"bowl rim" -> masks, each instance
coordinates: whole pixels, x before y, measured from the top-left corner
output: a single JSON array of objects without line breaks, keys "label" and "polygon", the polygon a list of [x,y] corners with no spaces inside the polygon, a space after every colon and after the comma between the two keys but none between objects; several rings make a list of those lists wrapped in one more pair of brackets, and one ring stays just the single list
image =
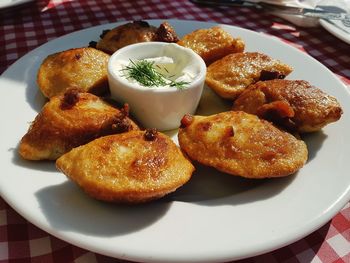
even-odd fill
[{"label": "bowl rim", "polygon": [[[145,92],[162,92],[166,93],[179,92],[195,88],[199,84],[205,80],[207,68],[205,63],[203,59],[195,52],[191,49],[177,44],[178,43],[159,42],[153,41],[148,42],[142,42],[128,45],[119,49],[112,54],[109,59],[107,67],[108,74],[108,78],[113,78],[113,80],[131,89],[140,91]],[[168,45],[172,45],[193,57],[197,62],[200,69],[198,75],[196,75],[193,81],[189,85],[182,89],[179,89],[175,87],[144,87],[136,85],[126,81],[122,78],[112,69],[113,63],[117,57],[126,52],[130,52],[130,50],[144,46],[159,46],[163,47]],[[147,54],[147,51],[144,53]]]}]

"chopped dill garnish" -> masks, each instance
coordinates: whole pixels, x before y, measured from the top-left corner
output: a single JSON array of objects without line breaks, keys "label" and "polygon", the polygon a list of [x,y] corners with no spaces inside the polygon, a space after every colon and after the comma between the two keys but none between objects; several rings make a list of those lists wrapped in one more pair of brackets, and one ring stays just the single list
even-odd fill
[{"label": "chopped dill garnish", "polygon": [[[132,79],[136,81],[141,85],[147,87],[155,87],[166,86],[175,87],[178,89],[183,89],[190,82],[182,81],[175,81],[166,77],[155,69],[155,66],[161,69],[159,65],[154,65],[154,61],[140,60],[136,61],[136,62],[130,59],[130,64],[121,70],[124,74],[122,76],[128,79]],[[165,72],[169,71],[164,67]]]}]

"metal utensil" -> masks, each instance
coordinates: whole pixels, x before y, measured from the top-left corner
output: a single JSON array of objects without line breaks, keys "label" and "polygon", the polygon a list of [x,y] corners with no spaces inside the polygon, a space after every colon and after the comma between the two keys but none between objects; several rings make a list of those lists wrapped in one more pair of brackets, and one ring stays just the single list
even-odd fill
[{"label": "metal utensil", "polygon": [[282,14],[295,15],[301,15],[301,16],[317,18],[331,20],[340,20],[346,25],[350,25],[350,14],[345,12],[329,12],[319,8],[307,8],[291,6],[287,6],[269,3],[261,2],[254,2],[246,0],[217,0],[219,1],[213,0],[190,0],[197,4],[213,5],[217,6],[220,5],[227,6],[231,6],[250,7],[264,10],[272,12],[278,12]]}]

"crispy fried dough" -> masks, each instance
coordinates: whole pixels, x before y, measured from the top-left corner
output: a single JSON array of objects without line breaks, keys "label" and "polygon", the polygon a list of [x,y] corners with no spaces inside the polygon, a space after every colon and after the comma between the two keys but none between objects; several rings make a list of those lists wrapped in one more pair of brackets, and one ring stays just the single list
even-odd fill
[{"label": "crispy fried dough", "polygon": [[135,21],[133,22],[127,23],[116,27],[111,30],[107,30],[101,37],[100,41],[97,42],[96,48],[101,50],[107,53],[111,54],[119,49],[128,45],[137,43],[142,42],[157,41],[164,42],[177,42],[178,40],[175,30],[171,26],[168,22],[163,22],[158,28],[150,25],[144,21]]},{"label": "crispy fried dough", "polygon": [[33,160],[43,160],[45,159],[54,160],[74,147],[84,144],[98,137],[108,134],[124,132],[133,129],[138,129],[137,125],[127,117],[128,113],[127,107],[121,110],[111,106],[95,95],[88,93],[79,93],[74,90],[69,90],[63,95],[56,96],[46,103],[31,125],[28,131],[21,140],[19,147],[19,153],[24,159]]},{"label": "crispy fried dough", "polygon": [[197,161],[202,164],[210,166],[227,173],[249,178],[257,178],[280,177],[289,175],[294,173],[304,165],[307,159],[308,152],[305,143],[301,140],[296,139],[294,136],[277,128],[270,123],[255,116],[241,111],[229,111],[205,117],[201,116],[185,116],[182,122],[182,127],[179,131],[178,137],[181,149],[193,160]]},{"label": "crispy fried dough", "polygon": [[237,99],[233,105],[233,110],[241,110],[258,116],[271,121],[290,130],[300,132],[313,132],[321,129],[329,123],[337,121],[341,117],[342,111],[341,107],[337,100],[316,87],[303,80],[279,80],[261,81],[247,88]]},{"label": "crispy fried dough", "polygon": [[102,95],[108,91],[107,67],[108,61],[110,56],[102,51],[89,47],[81,47],[67,50],[50,55],[44,60],[39,69],[37,77],[37,83],[44,96],[50,98],[57,95],[62,94],[69,88],[78,88],[83,92],[90,92],[98,95]]},{"label": "crispy fried dough", "polygon": [[140,203],[156,199],[174,191],[189,180],[194,170],[193,165],[184,156],[180,150],[170,138],[161,133],[147,130],[148,131],[132,131],[121,134],[106,136],[95,140],[87,144],[76,148],[59,158],[56,162],[57,168],[78,184],[89,195],[97,199],[106,201],[126,203]]},{"label": "crispy fried dough", "polygon": [[218,26],[207,29],[199,29],[192,32],[186,35],[178,41],[179,45],[190,48],[203,58],[207,65],[231,53],[243,52],[245,45],[243,40],[239,38],[234,38],[228,33],[224,30]]},{"label": "crispy fried dough", "polygon": [[216,92],[220,96],[227,99],[234,99],[247,87],[251,84],[255,83],[260,80],[261,77],[266,78],[267,72],[276,73],[274,75],[279,78],[282,78],[287,75],[292,71],[292,68],[278,60],[271,58],[267,55],[255,52],[247,52],[245,53],[236,53],[228,55],[212,64],[208,67],[206,79],[206,84]]}]

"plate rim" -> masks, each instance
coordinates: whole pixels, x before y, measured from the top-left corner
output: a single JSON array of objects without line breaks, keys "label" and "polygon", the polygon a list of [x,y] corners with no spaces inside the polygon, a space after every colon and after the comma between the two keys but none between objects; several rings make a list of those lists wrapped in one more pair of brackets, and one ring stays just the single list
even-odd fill
[{"label": "plate rim", "polygon": [[[307,235],[313,232],[328,221],[330,219],[343,207],[348,203],[347,199],[350,199],[350,184],[348,187],[347,193],[344,193],[344,197],[342,198],[342,202],[338,202],[330,209],[325,213],[329,217],[319,218],[318,224],[313,224],[313,228],[307,227],[308,231],[304,231],[302,235],[295,234],[294,238],[287,242],[281,243],[279,247],[277,247],[271,244],[272,247],[258,251],[254,254],[248,256],[253,256],[261,254],[284,246],[294,242]],[[5,70],[1,76],[2,77],[6,75],[8,71],[9,71],[15,67],[16,63],[20,63],[20,60],[31,54],[34,51],[41,48],[45,45],[58,39],[64,38],[68,35],[74,34],[81,31],[95,29],[99,27],[114,25],[119,24],[125,23],[128,21],[120,21],[120,22],[104,24],[80,30],[75,31],[52,40],[45,43],[29,52],[19,59]],[[33,218],[27,214],[26,214],[25,218],[30,222],[52,235],[62,239],[71,244],[81,247],[81,243],[75,243],[68,241],[64,234],[55,232],[51,229],[46,227],[40,226],[32,222],[36,222],[35,218]],[[259,33],[243,28],[231,25],[221,24],[213,22],[209,22],[199,21],[192,20],[193,22],[200,23],[207,25],[222,25],[248,31],[255,34],[259,34]],[[18,206],[11,201],[7,196],[3,195],[3,191],[0,185],[0,192],[3,199],[14,209],[21,215],[23,211],[17,211]],[[125,257],[124,253],[120,253],[119,258],[123,259],[143,261],[145,259],[139,257],[131,256]],[[164,259],[158,259],[152,258],[152,262],[171,262]],[[174,20],[187,23],[192,21],[190,20],[167,19],[170,23]],[[93,251],[97,253],[101,253],[101,251],[96,251],[93,246],[91,247],[86,246],[82,248],[84,248]],[[211,259],[208,261],[197,259],[201,262],[209,262],[218,261],[215,259]],[[157,23],[162,19],[155,19],[153,20],[146,20],[150,22]],[[339,79],[334,76],[337,81],[345,88],[345,84],[340,81]],[[103,253],[109,256],[116,257],[116,254]],[[308,57],[320,64],[320,62],[310,56]],[[284,43],[287,47],[296,49],[295,47],[288,45]],[[230,259],[226,257],[218,260],[225,260]],[[329,69],[325,67],[329,72],[333,74]],[[306,54],[299,50],[299,52]],[[234,259],[240,259],[239,257]],[[182,260],[177,262],[183,262]],[[245,256],[240,258],[245,258]],[[174,260],[171,260],[172,263]]]},{"label": "plate rim", "polygon": [[[334,36],[348,44],[350,44],[350,34],[348,34],[344,32],[342,33],[341,29],[336,27],[336,26],[332,24],[328,21],[324,19],[320,19],[319,22],[323,28],[333,35]],[[350,28],[349,29],[350,31]]]},{"label": "plate rim", "polygon": [[13,1],[9,0],[11,1],[7,1],[7,3],[1,3],[0,1],[0,9],[10,8],[13,7],[27,3],[32,1],[34,0],[25,0]]}]

